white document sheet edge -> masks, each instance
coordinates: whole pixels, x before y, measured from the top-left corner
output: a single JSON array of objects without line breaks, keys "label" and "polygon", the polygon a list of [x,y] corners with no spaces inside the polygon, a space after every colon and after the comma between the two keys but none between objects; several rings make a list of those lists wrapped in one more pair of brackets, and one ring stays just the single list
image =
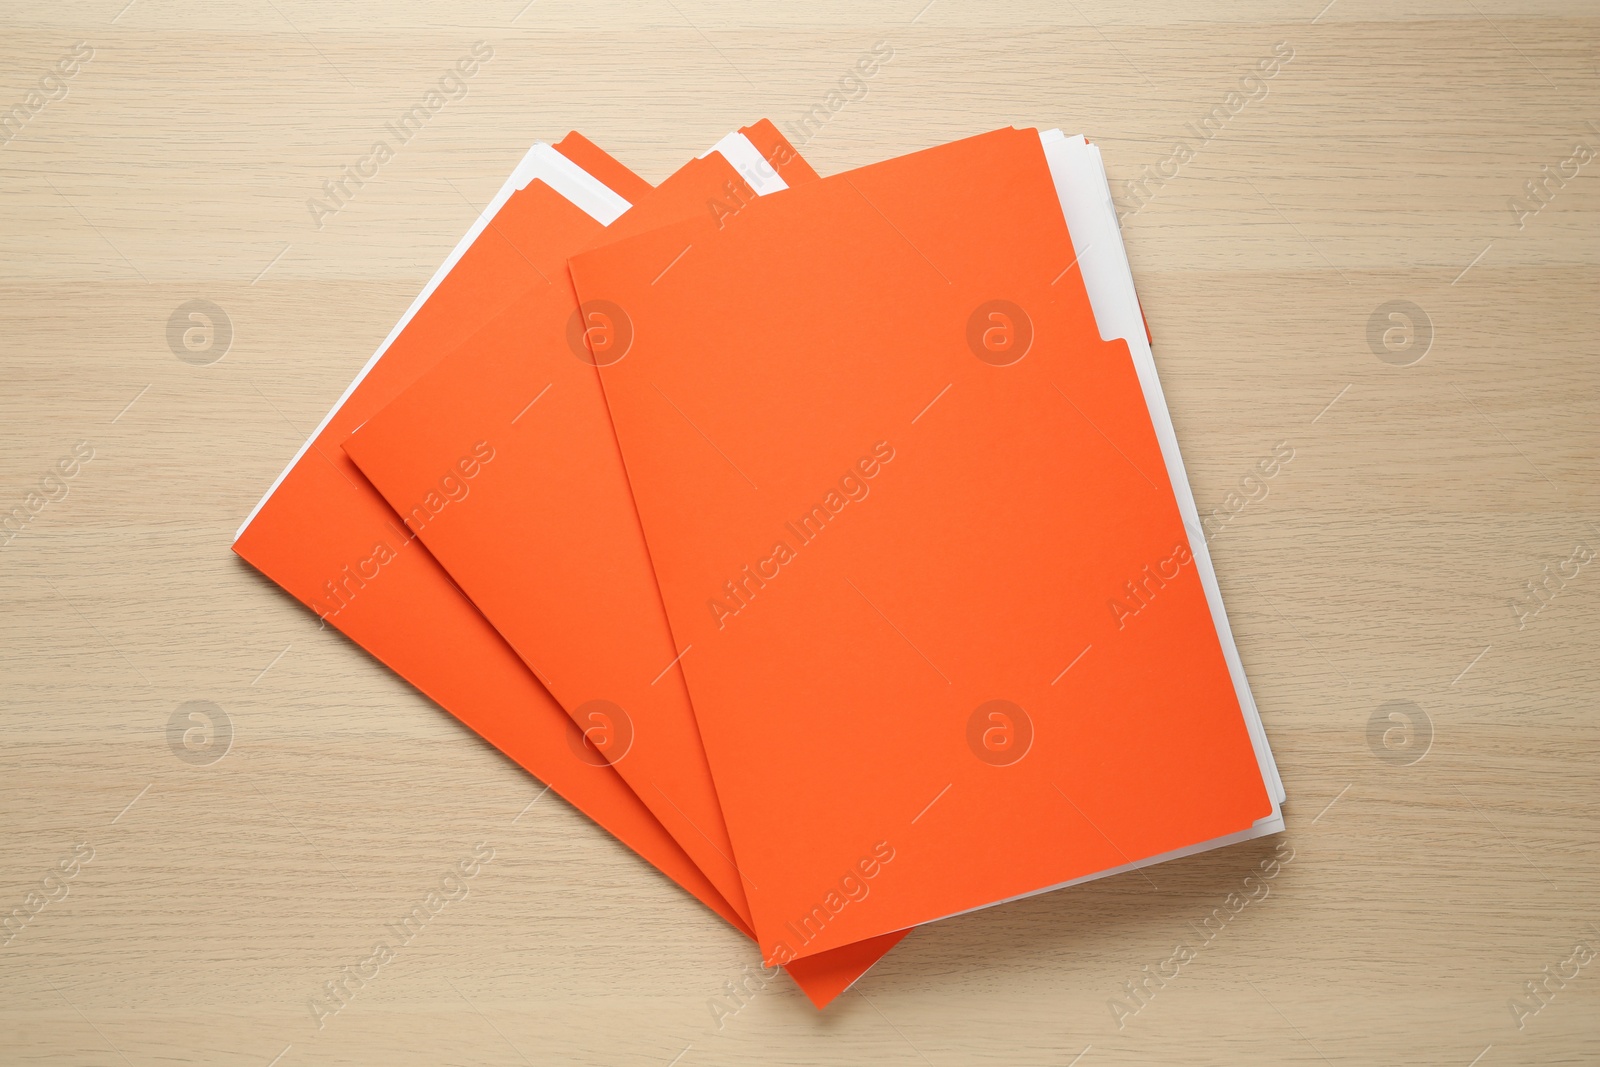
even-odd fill
[{"label": "white document sheet edge", "polygon": [[1157,372],[1099,149],[1082,137],[1064,137],[1059,130],[1042,131],[1041,138],[1102,339],[1123,339],[1129,346],[1184,523],[1190,534],[1191,548],[1221,646],[1262,772],[1277,807],[1287,798],[1231,630],[1170,415]]}]

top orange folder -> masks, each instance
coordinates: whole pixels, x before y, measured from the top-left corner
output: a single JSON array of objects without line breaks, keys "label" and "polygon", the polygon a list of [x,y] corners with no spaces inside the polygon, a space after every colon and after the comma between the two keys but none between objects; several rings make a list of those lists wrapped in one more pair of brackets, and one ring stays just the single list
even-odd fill
[{"label": "top orange folder", "polygon": [[779,962],[1047,889],[1243,831],[1273,812],[1127,343],[1101,340],[1037,132],[1006,129],[795,187],[755,202],[729,221],[697,217],[573,257],[569,266],[585,311],[604,311],[628,339],[597,363],[764,956]]},{"label": "top orange folder", "polygon": [[[454,347],[499,313],[512,314],[555,281],[566,291],[563,258],[602,234],[604,225],[650,194],[650,187],[581,136],[572,133],[554,149],[539,145],[523,163],[542,162],[536,179],[514,178],[460,248],[241,528],[234,550],[542,780],[743,931],[749,927],[609,764],[585,747],[572,721],[338,447],[339,442]],[[892,938],[843,951],[789,972],[819,1006],[839,993],[899,938]]]}]

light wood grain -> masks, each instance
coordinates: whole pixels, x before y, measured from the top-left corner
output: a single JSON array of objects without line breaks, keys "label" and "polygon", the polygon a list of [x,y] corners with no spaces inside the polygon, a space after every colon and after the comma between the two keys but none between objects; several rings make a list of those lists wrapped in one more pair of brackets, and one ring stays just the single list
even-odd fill
[{"label": "light wood grain", "polygon": [[[8,108],[80,39],[94,57],[0,152],[0,513],[83,439],[95,457],[0,555],[0,913],[15,908],[80,841],[94,857],[0,952],[0,1060],[8,1064],[1040,1064],[1593,1064],[1600,1055],[1600,964],[1590,964],[1520,1030],[1507,1002],[1585,939],[1600,949],[1596,695],[1600,695],[1600,565],[1590,565],[1521,629],[1509,601],[1578,543],[1600,550],[1597,160],[1520,227],[1507,202],[1583,143],[1600,150],[1600,12],[1581,2],[1307,0],[1278,5],[907,2],[753,5],[729,1],[346,4],[95,2],[8,6],[0,18],[0,104]],[[578,127],[651,181],[753,118],[799,119],[880,39],[895,56],[803,149],[824,174],[1006,123],[1062,126],[1098,140],[1120,193],[1282,40],[1295,58],[1124,225],[1161,372],[1201,507],[1215,507],[1280,440],[1295,459],[1213,539],[1220,580],[1288,790],[1293,863],[1120,1030],[1107,1002],[1196,931],[1273,844],[1226,850],[919,930],[825,1015],[777,981],[718,1029],[708,1003],[754,959],[749,945],[561,802],[516,768],[230,555],[231,534],[530,143]],[[478,39],[495,57],[348,206],[316,228],[305,203]],[[306,1003],[481,841],[494,862],[320,1031]],[[167,720],[187,700],[216,701],[236,730],[230,753],[209,767],[182,763],[168,747]],[[167,316],[194,297],[220,304],[235,329],[225,358],[194,367],[167,348]],[[1384,762],[1368,748],[1368,719],[1392,700],[1415,701],[1432,721],[1432,750],[1413,766]],[[1368,348],[1368,317],[1390,299],[1416,302],[1435,331],[1425,359],[1395,367]]]}]

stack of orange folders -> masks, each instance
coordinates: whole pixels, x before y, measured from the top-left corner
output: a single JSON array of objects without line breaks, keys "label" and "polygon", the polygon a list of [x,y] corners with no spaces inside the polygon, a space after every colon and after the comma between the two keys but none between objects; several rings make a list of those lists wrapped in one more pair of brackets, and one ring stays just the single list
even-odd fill
[{"label": "stack of orange folders", "polygon": [[533,149],[240,530],[237,552],[757,942],[764,967],[782,966],[819,1008],[846,989],[914,925],[1281,830],[1284,793],[1230,631],[1159,383],[1098,150],[1082,137],[1008,128],[824,178],[765,120],[733,133],[653,188],[578,134]]}]

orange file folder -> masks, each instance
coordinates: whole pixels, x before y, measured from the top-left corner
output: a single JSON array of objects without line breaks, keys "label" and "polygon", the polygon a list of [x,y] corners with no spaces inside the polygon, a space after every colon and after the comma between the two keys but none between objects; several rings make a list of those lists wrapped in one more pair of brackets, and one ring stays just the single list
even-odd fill
[{"label": "orange file folder", "polygon": [[764,957],[777,963],[1039,891],[1245,830],[1274,811],[1218,638],[1128,345],[1100,339],[1037,132],[1007,129],[798,186],[753,203],[730,221],[698,216],[575,256],[569,265],[584,309],[603,310],[626,340],[596,360]]},{"label": "orange file folder", "polygon": [[[234,550],[743,931],[749,927],[614,770],[579,742],[570,718],[338,448],[345,436],[495,313],[556,282],[566,290],[562,257],[601,234],[603,224],[550,184],[565,177],[558,165],[556,173],[512,193],[404,321],[241,529]],[[650,187],[580,136],[571,133],[556,151],[610,188],[599,200],[611,216],[647,194]],[[854,945],[814,967],[789,968],[807,994],[822,1004],[844,988],[887,949]],[[488,468],[493,461],[475,453],[467,458]]]}]

